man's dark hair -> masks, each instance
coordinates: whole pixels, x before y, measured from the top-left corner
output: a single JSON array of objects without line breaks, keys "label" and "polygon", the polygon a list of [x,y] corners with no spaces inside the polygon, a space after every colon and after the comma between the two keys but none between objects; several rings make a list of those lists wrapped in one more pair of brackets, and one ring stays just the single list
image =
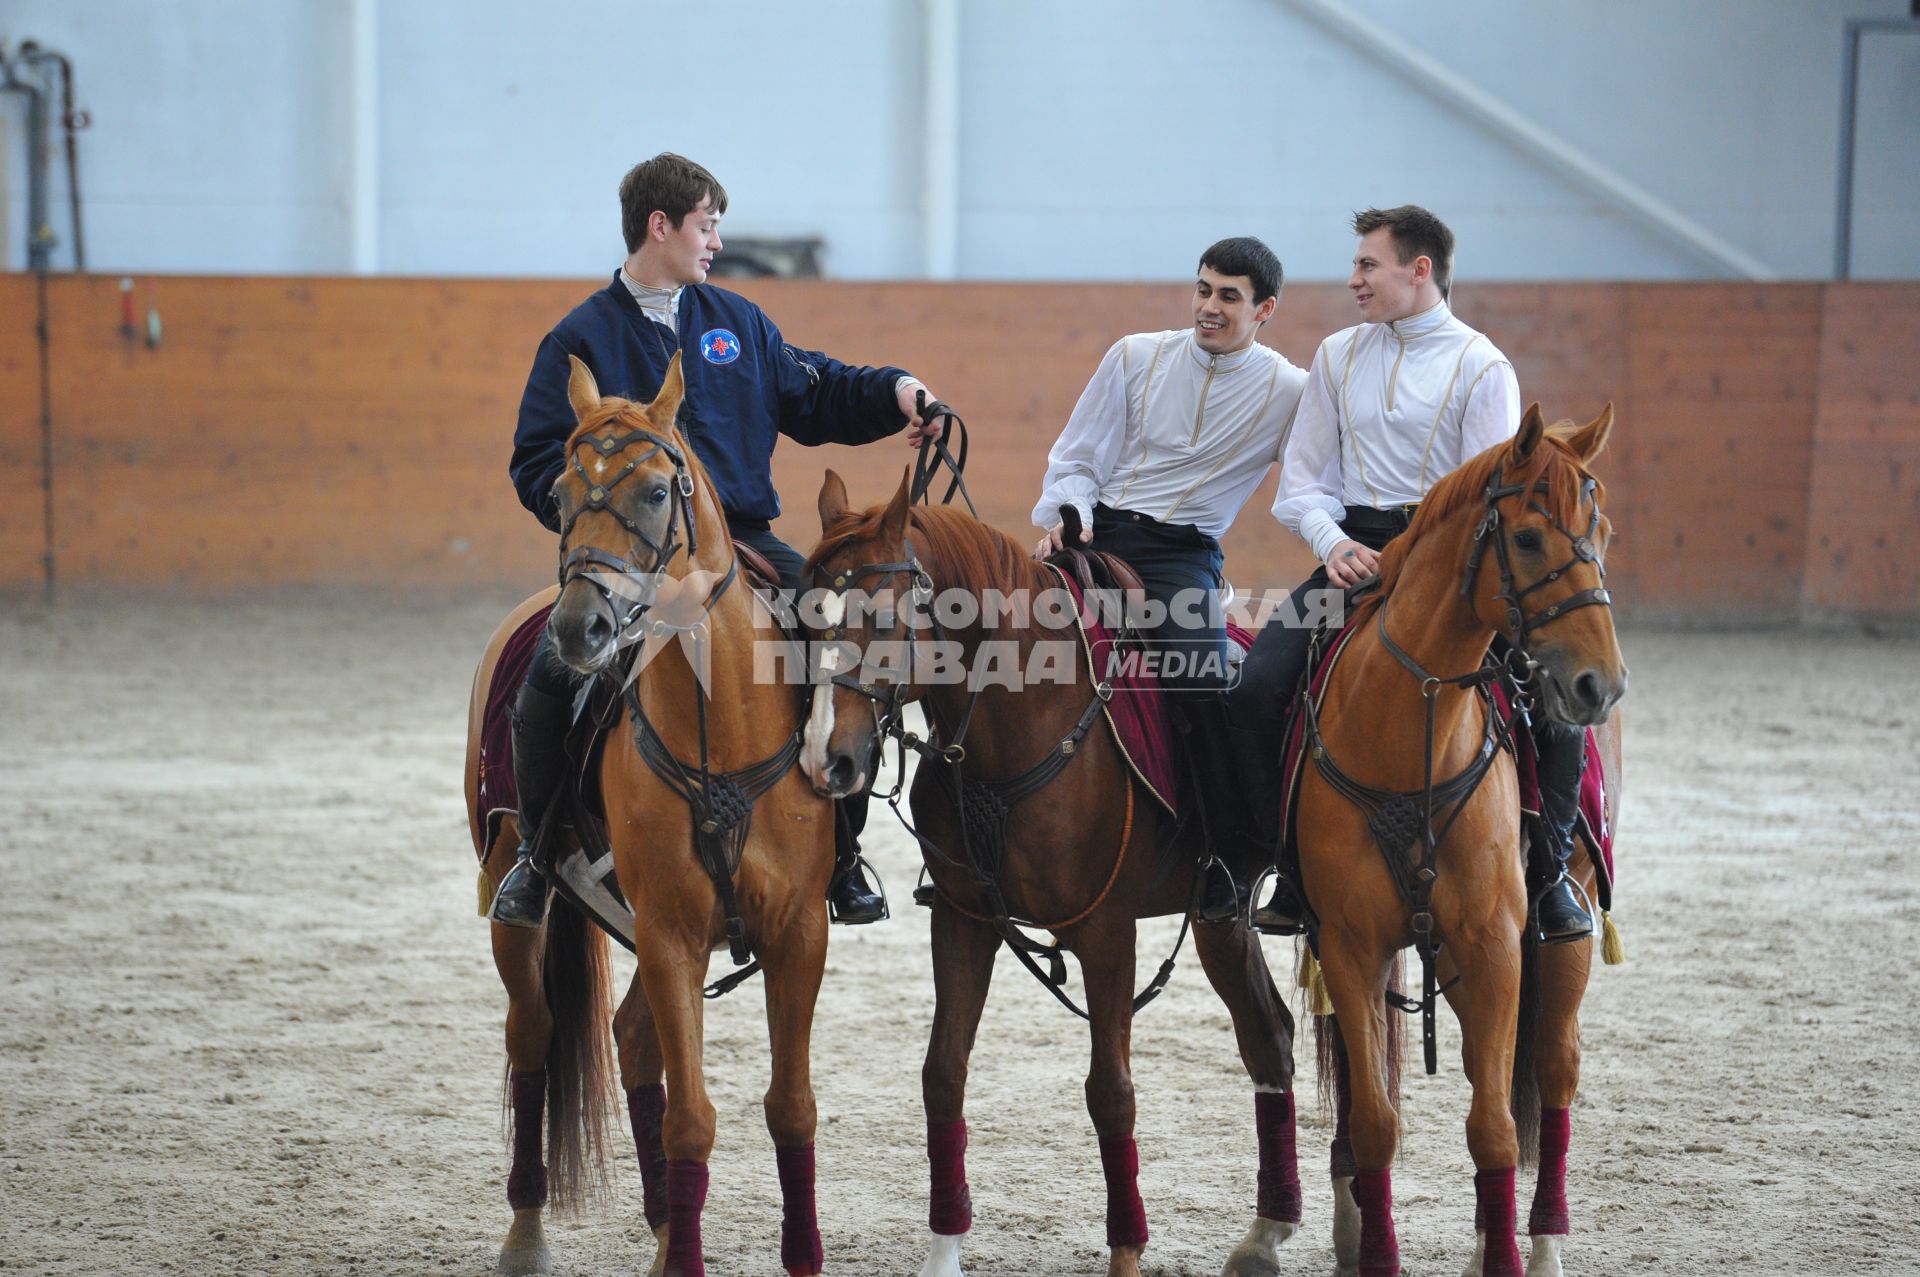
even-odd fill
[{"label": "man's dark hair", "polygon": [[1262,241],[1253,237],[1233,237],[1216,242],[1203,253],[1198,265],[1223,275],[1247,277],[1253,283],[1255,305],[1278,295],[1283,283],[1283,270],[1280,260]]},{"label": "man's dark hair", "polygon": [[1380,228],[1388,229],[1395,245],[1400,264],[1407,265],[1417,256],[1426,255],[1432,263],[1433,277],[1444,298],[1450,293],[1453,254],[1455,239],[1450,229],[1431,212],[1417,205],[1405,205],[1385,210],[1371,208],[1355,213],[1353,220],[1353,233],[1363,237]]},{"label": "man's dark hair", "polygon": [[680,155],[666,151],[634,166],[623,178],[619,187],[623,232],[628,252],[636,251],[645,240],[651,212],[662,211],[674,228],[680,227],[686,215],[710,198],[713,212],[725,213],[728,201],[724,187],[704,167]]}]

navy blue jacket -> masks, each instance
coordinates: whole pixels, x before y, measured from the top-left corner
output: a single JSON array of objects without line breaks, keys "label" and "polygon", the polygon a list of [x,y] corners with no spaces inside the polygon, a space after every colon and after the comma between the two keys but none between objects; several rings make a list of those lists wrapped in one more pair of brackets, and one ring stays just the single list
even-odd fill
[{"label": "navy blue jacket", "polygon": [[577,423],[567,396],[570,353],[585,361],[602,393],[647,402],[657,395],[673,351],[680,348],[687,395],[677,423],[706,469],[730,518],[769,521],[781,513],[769,466],[778,433],[805,445],[866,443],[896,433],[906,425],[894,388],[903,371],[890,367],[857,367],[787,344],[766,312],[745,298],[711,285],[688,285],[680,293],[678,346],[671,331],[647,317],[617,273],[608,287],[587,298],[541,341],[522,397],[510,471],[520,500],[545,526],[558,531],[550,490],[565,464],[564,445]]}]

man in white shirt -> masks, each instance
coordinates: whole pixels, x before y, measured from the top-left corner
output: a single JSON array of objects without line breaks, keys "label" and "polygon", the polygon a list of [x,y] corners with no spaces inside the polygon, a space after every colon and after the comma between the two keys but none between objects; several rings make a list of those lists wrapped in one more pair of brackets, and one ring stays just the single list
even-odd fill
[{"label": "man in white shirt", "polygon": [[[1322,565],[1295,593],[1290,615],[1301,616],[1308,593],[1332,586],[1346,589],[1375,575],[1379,551],[1407,526],[1414,508],[1436,481],[1467,459],[1515,435],[1522,410],[1513,366],[1488,338],[1455,318],[1448,305],[1454,236],[1426,209],[1409,205],[1357,213],[1352,227],[1359,239],[1349,283],[1364,322],[1327,337],[1316,354],[1286,451],[1273,515],[1309,543]],[[1590,936],[1592,920],[1579,904],[1564,870],[1574,828],[1584,751],[1584,731],[1537,723],[1544,830],[1537,832],[1530,873],[1539,930],[1548,943]],[[1311,627],[1271,623],[1263,630],[1230,702],[1234,727],[1263,735],[1262,766],[1276,767],[1289,710],[1304,670]],[[1281,879],[1271,902],[1254,916],[1260,929],[1284,933],[1299,929],[1301,908],[1290,884]]]},{"label": "man in white shirt", "polygon": [[1272,250],[1253,237],[1216,242],[1200,259],[1194,288],[1192,328],[1122,337],[1106,354],[1053,448],[1034,522],[1048,530],[1036,547],[1037,558],[1062,548],[1061,508],[1072,505],[1083,528],[1080,540],[1126,560],[1141,578],[1150,601],[1148,629],[1162,658],[1162,686],[1177,698],[1212,840],[1223,871],[1210,873],[1200,916],[1218,922],[1241,912],[1234,876],[1264,861],[1250,845],[1252,826],[1230,748],[1222,696],[1228,680],[1220,538],[1282,450],[1307,375],[1255,337],[1276,308],[1284,273]]}]

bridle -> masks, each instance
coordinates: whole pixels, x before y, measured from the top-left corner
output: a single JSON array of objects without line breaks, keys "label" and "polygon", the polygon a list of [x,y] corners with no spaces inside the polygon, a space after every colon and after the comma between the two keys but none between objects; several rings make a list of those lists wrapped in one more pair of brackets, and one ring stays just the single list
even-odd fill
[{"label": "bridle", "polygon": [[[890,578],[903,574],[910,578],[905,603],[925,606],[935,594],[932,580],[916,553],[910,536],[903,539],[905,558],[897,561],[869,563],[837,571],[828,578],[824,564],[814,566],[817,589],[840,602],[839,619],[820,631],[819,642],[838,645],[846,640],[847,595],[860,587],[860,582],[871,577]],[[896,609],[896,620],[906,624],[909,634],[906,679],[881,683],[861,677],[858,669],[831,673],[828,681],[869,701],[873,712],[877,746],[904,733],[904,708],[913,698],[918,641],[913,638],[905,607]],[[928,618],[936,643],[943,636],[938,619],[929,612]]]},{"label": "bridle", "polygon": [[[1591,511],[1585,532],[1577,535],[1560,523],[1533,495],[1547,496],[1550,487],[1543,478],[1529,489],[1523,484],[1501,484],[1501,474],[1492,475],[1483,493],[1484,513],[1475,531],[1458,594],[1470,600],[1490,542],[1498,565],[1501,588],[1493,599],[1506,605],[1509,645],[1505,671],[1524,687],[1538,666],[1527,651],[1531,634],[1583,607],[1611,605],[1610,592],[1603,586],[1587,588],[1530,613],[1523,604],[1527,597],[1559,580],[1582,563],[1593,563],[1603,582],[1606,568],[1595,546],[1601,515],[1597,499],[1597,480],[1584,476],[1579,501]],[[1537,513],[1570,542],[1572,556],[1524,588],[1517,588],[1500,502],[1528,492],[1527,508]],[[1377,630],[1385,648],[1426,686],[1471,686],[1486,679],[1485,668],[1450,678],[1433,675],[1393,641],[1385,626],[1387,603],[1384,599],[1377,611]]]},{"label": "bridle", "polygon": [[[561,589],[582,577],[601,594],[618,619],[617,629],[623,633],[652,604],[658,576],[681,548],[678,536],[682,523],[686,530],[686,548],[690,557],[697,552],[697,526],[692,506],[695,486],[685,454],[670,439],[644,427],[635,427],[622,434],[576,439],[568,463],[587,487],[586,501],[564,516],[559,530],[563,547],[579,517],[588,513],[607,513],[654,555],[652,565],[644,566],[590,546],[575,547],[566,553],[557,572]],[[665,537],[658,543],[613,501],[615,490],[657,455],[665,455],[675,470],[668,496],[671,506]],[[650,445],[644,453],[630,458],[612,478],[597,482],[580,461],[582,449],[589,449],[605,460],[639,444]]]}]

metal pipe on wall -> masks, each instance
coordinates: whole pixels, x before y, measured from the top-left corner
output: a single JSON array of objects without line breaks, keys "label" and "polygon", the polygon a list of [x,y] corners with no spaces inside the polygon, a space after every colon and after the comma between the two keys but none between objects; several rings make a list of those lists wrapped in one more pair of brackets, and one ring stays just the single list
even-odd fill
[{"label": "metal pipe on wall", "polygon": [[380,170],[378,44],[378,0],[352,0],[348,15],[352,93],[352,145],[349,199],[351,270],[357,274],[374,274],[380,270]]},{"label": "metal pipe on wall", "polygon": [[924,274],[929,279],[954,279],[958,271],[959,217],[960,40],[961,28],[960,0],[925,0],[922,13],[923,27],[923,176]]}]

